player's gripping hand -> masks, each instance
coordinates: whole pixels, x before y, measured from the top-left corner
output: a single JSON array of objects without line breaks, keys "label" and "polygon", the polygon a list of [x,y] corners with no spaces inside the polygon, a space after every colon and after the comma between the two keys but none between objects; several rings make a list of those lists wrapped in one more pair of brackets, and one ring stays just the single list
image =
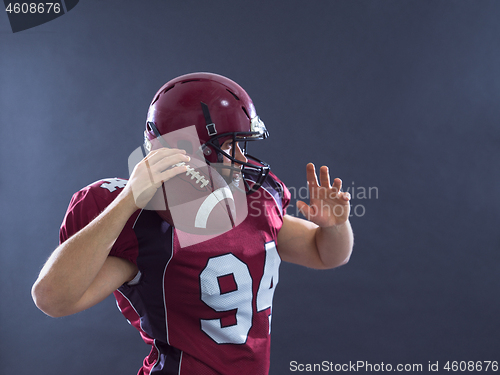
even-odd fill
[{"label": "player's gripping hand", "polygon": [[349,219],[350,207],[350,193],[341,191],[342,182],[339,178],[335,178],[331,186],[330,181],[329,168],[323,165],[320,169],[320,184],[318,181],[314,164],[310,163],[307,166],[307,176],[310,198],[310,203],[309,205],[302,201],[297,201],[297,206],[301,213],[309,220],[321,227],[326,227],[343,224]]},{"label": "player's gripping hand", "polygon": [[133,196],[135,204],[138,208],[144,208],[154,195],[162,183],[181,173],[185,173],[187,169],[185,165],[175,166],[173,165],[183,162],[189,162],[190,157],[185,155],[186,151],[178,149],[161,148],[152,151],[136,165],[130,177],[124,192]]}]

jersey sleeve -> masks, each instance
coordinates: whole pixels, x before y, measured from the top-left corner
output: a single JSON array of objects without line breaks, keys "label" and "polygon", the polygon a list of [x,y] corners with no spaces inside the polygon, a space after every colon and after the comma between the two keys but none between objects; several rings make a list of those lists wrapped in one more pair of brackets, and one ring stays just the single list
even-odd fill
[{"label": "jersey sleeve", "polygon": [[88,189],[82,189],[73,195],[68,208],[59,232],[59,240],[61,244],[80,230],[93,220],[100,212],[100,211],[95,200]]},{"label": "jersey sleeve", "polygon": [[285,184],[281,182],[281,183],[283,187],[283,212],[286,213],[286,209],[289,204],[291,200],[291,194],[289,190],[285,185]]},{"label": "jersey sleeve", "polygon": [[[106,194],[106,192],[100,191],[102,184],[94,183],[79,191],[73,195],[61,226],[59,234],[59,239],[61,244],[85,227],[101,213],[112,201],[118,195],[119,191],[114,194]],[[136,264],[137,252],[137,239],[133,229],[133,225],[138,213],[134,213],[129,219],[114,244],[109,255],[124,258]]]},{"label": "jersey sleeve", "polygon": [[272,172],[270,172],[270,175],[275,184],[276,184],[275,189],[277,191],[281,201],[281,207],[282,215],[283,217],[286,213],[286,209],[289,204],[291,200],[291,194],[289,190],[283,182]]}]

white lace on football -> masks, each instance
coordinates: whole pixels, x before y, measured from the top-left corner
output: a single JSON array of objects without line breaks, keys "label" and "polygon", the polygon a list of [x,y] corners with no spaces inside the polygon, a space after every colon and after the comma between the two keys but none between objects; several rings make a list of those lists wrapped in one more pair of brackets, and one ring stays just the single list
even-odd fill
[{"label": "white lace on football", "polygon": [[196,182],[197,184],[201,182],[200,188],[201,187],[202,188],[209,184],[208,180],[204,178],[204,176],[184,162],[181,162],[176,164],[173,166],[181,166],[186,165],[187,169],[186,176],[191,176],[191,180],[196,178]]}]

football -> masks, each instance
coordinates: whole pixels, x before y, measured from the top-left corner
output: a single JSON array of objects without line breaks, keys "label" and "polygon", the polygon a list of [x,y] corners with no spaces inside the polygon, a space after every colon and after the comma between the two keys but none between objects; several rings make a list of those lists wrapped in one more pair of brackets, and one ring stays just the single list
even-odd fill
[{"label": "football", "polygon": [[175,165],[187,165],[187,172],[176,176],[163,183],[146,209],[153,209],[167,222],[178,230],[191,234],[202,235],[218,235],[228,231],[241,222],[237,217],[235,199],[232,189],[218,171],[204,161],[192,157],[190,163],[180,163]]}]

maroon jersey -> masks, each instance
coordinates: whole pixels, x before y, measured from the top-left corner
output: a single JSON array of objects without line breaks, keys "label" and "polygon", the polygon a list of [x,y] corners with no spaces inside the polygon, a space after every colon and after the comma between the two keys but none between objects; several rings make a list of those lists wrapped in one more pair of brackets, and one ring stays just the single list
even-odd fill
[{"label": "maroon jersey", "polygon": [[[248,216],[239,226],[217,237],[186,247],[180,247],[177,230],[161,219],[155,211],[137,211],[129,220],[112,248],[110,255],[125,258],[137,264],[140,273],[130,282],[123,285],[114,293],[120,310],[126,318],[140,333],[145,342],[152,346],[151,352],[145,359],[139,374],[207,375],[212,374],[267,374],[269,369],[271,316],[273,294],[277,284],[280,259],[277,250],[277,235],[282,225],[284,210],[290,199],[290,192],[272,173],[258,192],[248,196]],[[107,179],[91,184],[74,195],[61,228],[60,237],[61,243],[82,228],[101,212],[119,193],[128,181],[120,179]]]}]

